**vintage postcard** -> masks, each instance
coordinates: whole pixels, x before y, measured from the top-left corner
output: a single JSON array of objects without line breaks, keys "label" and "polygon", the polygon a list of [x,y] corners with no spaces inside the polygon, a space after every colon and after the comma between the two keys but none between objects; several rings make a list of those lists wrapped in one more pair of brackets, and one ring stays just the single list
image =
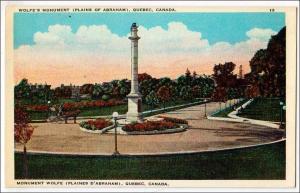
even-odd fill
[{"label": "vintage postcard", "polygon": [[291,188],[296,186],[296,65],[297,7],[253,7],[149,6],[73,6],[70,2],[69,6],[6,6],[5,51],[5,128],[5,153],[5,187],[10,188],[101,188],[105,187],[116,188],[222,187]]}]

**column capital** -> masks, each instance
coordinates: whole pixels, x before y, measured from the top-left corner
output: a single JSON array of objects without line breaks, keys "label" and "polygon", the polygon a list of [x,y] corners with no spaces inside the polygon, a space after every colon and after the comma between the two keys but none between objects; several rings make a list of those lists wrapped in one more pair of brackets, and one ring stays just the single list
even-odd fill
[{"label": "column capital", "polygon": [[129,37],[127,38],[133,41],[136,41],[140,39],[141,38],[137,36],[135,37]]}]

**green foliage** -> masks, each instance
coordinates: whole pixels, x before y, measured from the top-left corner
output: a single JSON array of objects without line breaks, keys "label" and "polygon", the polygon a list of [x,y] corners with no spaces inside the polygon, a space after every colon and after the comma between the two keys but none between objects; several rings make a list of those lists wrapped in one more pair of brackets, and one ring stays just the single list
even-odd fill
[{"label": "green foliage", "polygon": [[169,87],[165,86],[161,86],[158,90],[156,94],[159,100],[164,103],[170,100],[171,98],[171,92]]},{"label": "green foliage", "polygon": [[155,92],[153,91],[152,91],[146,96],[145,100],[146,104],[150,105],[151,107],[155,106],[159,104],[159,100]]},{"label": "green foliage", "polygon": [[104,94],[102,97],[102,100],[107,101],[111,98],[110,97],[108,94]]},{"label": "green foliage", "polygon": [[130,83],[127,79],[123,79],[118,82],[118,86],[120,89],[120,97],[123,98],[127,96],[129,94],[130,90]]},{"label": "green foliage", "polygon": [[240,94],[239,95],[239,90],[236,88],[229,88],[227,91],[227,95],[229,100],[232,99],[238,98]]},{"label": "green foliage", "polygon": [[29,98],[30,96],[30,87],[28,83],[28,80],[26,79],[22,79],[18,85],[16,85],[14,90],[15,98]]},{"label": "green foliage", "polygon": [[50,101],[54,99],[54,91],[52,90],[50,90],[50,85],[45,85],[47,84],[41,85],[36,85],[38,84],[32,85],[29,84],[27,79],[22,79],[19,84],[15,86],[14,91],[14,95],[16,100],[22,104],[31,103],[29,102],[38,104],[45,103],[50,100]]},{"label": "green foliage", "polygon": [[267,97],[273,97],[277,96],[281,97],[285,97],[286,68],[286,27],[283,27],[276,35],[272,36],[270,40],[266,49],[262,49],[257,51],[251,60],[250,63],[251,72],[245,76],[250,84],[253,86],[258,86],[261,95]]},{"label": "green foliage", "polygon": [[95,84],[94,87],[93,91],[93,95],[91,95],[95,98],[100,98],[104,93],[103,89],[101,85],[102,84]]},{"label": "green foliage", "polygon": [[180,97],[183,99],[188,100],[192,98],[193,98],[192,88],[189,86],[183,86],[180,91]]},{"label": "green foliage", "polygon": [[237,76],[233,74],[236,64],[235,64],[232,62],[226,62],[223,64],[219,64],[214,66],[213,71],[214,71],[213,76],[214,80],[215,80],[218,87],[223,87],[227,88],[234,87],[236,86],[236,82]]}]

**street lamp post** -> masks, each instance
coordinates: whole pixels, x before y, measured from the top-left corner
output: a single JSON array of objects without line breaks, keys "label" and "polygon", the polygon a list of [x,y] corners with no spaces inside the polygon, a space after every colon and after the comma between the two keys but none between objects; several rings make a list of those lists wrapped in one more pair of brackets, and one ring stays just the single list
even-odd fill
[{"label": "street lamp post", "polygon": [[50,106],[51,108],[51,101],[50,100],[47,102],[48,106],[48,117],[52,116],[51,115]]},{"label": "street lamp post", "polygon": [[120,154],[117,149],[117,119],[119,115],[118,112],[114,112],[112,115],[112,116],[114,120],[114,131],[115,145],[115,149],[113,155],[120,155]]},{"label": "street lamp post", "polygon": [[206,108],[206,104],[207,100],[205,98],[204,103],[204,109],[205,115],[204,113],[204,118],[207,118]]},{"label": "street lamp post", "polygon": [[283,102],[280,101],[280,127],[278,127],[282,129],[283,127],[283,112],[282,114],[283,108]]}]

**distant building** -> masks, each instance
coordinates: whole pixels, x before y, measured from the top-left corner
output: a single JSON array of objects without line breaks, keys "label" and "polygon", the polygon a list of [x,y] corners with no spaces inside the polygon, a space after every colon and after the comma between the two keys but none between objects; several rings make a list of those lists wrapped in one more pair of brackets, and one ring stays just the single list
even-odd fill
[{"label": "distant building", "polygon": [[36,84],[38,83],[33,84],[29,83],[29,87],[32,93],[33,93],[43,90],[50,90],[51,85],[46,84],[48,83],[42,84]]},{"label": "distant building", "polygon": [[243,79],[244,78],[243,73],[242,65],[240,65],[239,68],[239,74],[238,78],[241,79]]},{"label": "distant building", "polygon": [[80,86],[77,86],[70,84],[71,91],[72,95],[71,93],[71,98],[75,98],[76,99],[80,98]]},{"label": "distant building", "polygon": [[239,79],[243,79],[244,78],[243,71],[243,65],[240,65],[239,72]]}]

